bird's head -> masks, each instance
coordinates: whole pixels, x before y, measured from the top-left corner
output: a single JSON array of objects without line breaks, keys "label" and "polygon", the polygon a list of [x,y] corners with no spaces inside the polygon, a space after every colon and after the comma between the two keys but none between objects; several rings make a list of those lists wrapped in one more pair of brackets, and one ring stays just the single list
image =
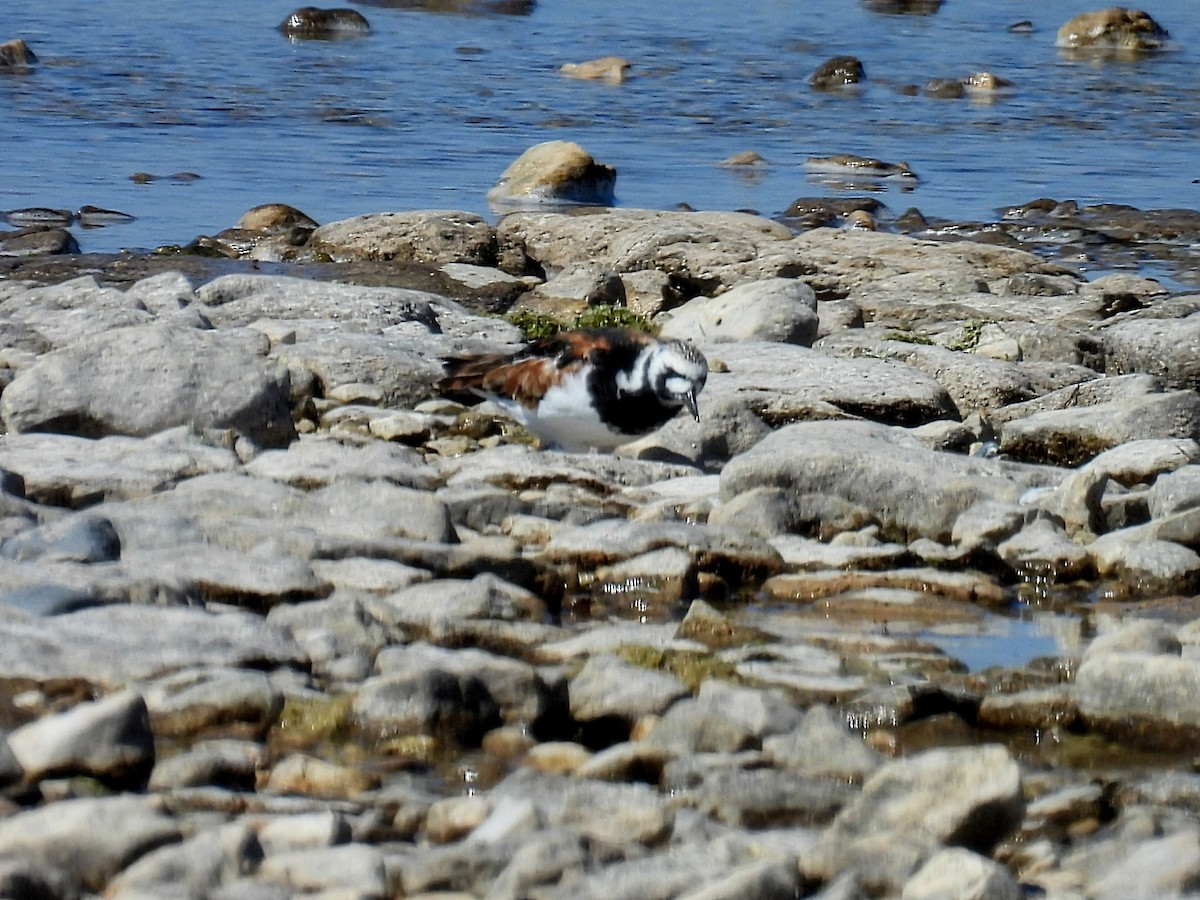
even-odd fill
[{"label": "bird's head", "polygon": [[681,340],[661,343],[656,347],[648,368],[648,374],[656,395],[663,402],[677,407],[686,406],[695,420],[699,421],[697,398],[706,383],[708,368],[707,359],[691,344]]}]

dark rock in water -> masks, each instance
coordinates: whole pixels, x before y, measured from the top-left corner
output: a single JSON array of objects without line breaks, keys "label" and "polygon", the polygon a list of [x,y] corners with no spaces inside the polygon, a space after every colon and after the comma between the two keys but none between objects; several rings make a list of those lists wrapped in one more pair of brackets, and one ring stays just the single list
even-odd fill
[{"label": "dark rock in water", "polygon": [[536,5],[535,0],[358,0],[359,4],[385,8],[402,9],[472,16],[485,15],[504,15],[527,16],[532,13]]},{"label": "dark rock in water", "polygon": [[1169,33],[1143,10],[1113,6],[1109,8],[1082,13],[1067,21],[1057,32],[1056,46],[1065,49],[1081,49],[1103,52],[1141,52],[1161,50],[1169,39]]},{"label": "dark rock in water", "polygon": [[829,90],[861,82],[865,76],[863,64],[858,58],[851,56],[836,56],[821,64],[809,79],[810,85],[819,90]]},{"label": "dark rock in water", "polygon": [[32,52],[23,40],[17,39],[0,44],[0,71],[20,70],[38,62],[36,55]]},{"label": "dark rock in water", "polygon": [[75,215],[69,210],[35,207],[9,211],[6,216],[9,223],[18,227],[67,227],[74,221]]},{"label": "dark rock in water", "polygon": [[942,99],[956,99],[961,98],[966,94],[966,89],[961,81],[954,79],[936,78],[927,82],[924,88],[924,93],[929,96]]},{"label": "dark rock in water", "polygon": [[873,12],[891,15],[931,15],[939,11],[943,0],[864,0],[864,6]]},{"label": "dark rock in water", "polygon": [[101,208],[89,205],[85,205],[76,212],[76,216],[80,224],[84,227],[102,227],[109,224],[124,223],[136,221],[134,216],[118,211]]},{"label": "dark rock in water", "polygon": [[366,18],[355,10],[346,8],[322,9],[315,7],[303,7],[294,11],[278,26],[278,30],[293,39],[321,39],[325,40],[364,35],[370,32],[370,26]]},{"label": "dark rock in water", "polygon": [[0,257],[12,257],[35,256],[54,254],[78,254],[80,250],[78,243],[70,232],[62,228],[31,228],[12,232],[0,232]]},{"label": "dark rock in water", "polygon": [[805,163],[806,170],[813,174],[847,179],[869,180],[896,177],[916,182],[919,178],[906,162],[891,163],[868,157],[863,157],[851,154],[836,154],[828,157],[809,157]]},{"label": "dark rock in water", "polygon": [[862,212],[874,215],[884,208],[884,204],[875,198],[867,197],[854,197],[841,199],[818,197],[801,197],[793,201],[784,212],[783,217],[787,224],[794,227],[813,228],[838,224],[842,220],[848,219],[853,213]]}]

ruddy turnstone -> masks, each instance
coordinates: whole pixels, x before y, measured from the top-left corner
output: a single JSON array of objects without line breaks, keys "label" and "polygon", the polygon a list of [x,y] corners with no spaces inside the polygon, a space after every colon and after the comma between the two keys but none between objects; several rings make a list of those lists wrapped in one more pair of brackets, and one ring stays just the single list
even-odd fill
[{"label": "ruddy turnstone", "polygon": [[543,445],[565,450],[612,449],[659,428],[685,407],[699,421],[697,399],[709,373],[706,359],[693,345],[680,341],[661,341],[641,332],[615,328],[571,331],[536,341],[514,354],[494,354],[446,360],[446,376],[438,382],[438,390],[451,397],[490,398],[542,440]]}]

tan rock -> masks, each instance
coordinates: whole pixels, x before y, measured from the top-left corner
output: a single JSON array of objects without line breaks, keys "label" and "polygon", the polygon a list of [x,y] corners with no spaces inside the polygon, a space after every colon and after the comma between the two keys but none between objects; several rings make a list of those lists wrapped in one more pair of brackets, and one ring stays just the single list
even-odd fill
[{"label": "tan rock", "polygon": [[1170,35],[1152,17],[1142,10],[1122,7],[1110,7],[1077,15],[1064,24],[1057,32],[1056,45],[1061,48],[1136,52],[1161,50]]},{"label": "tan rock", "polygon": [[494,203],[586,203],[605,205],[612,202],[616,171],[612,166],[599,163],[579,145],[569,141],[547,141],[529,148],[503,172],[496,184],[488,193],[488,200]]},{"label": "tan rock", "polygon": [[623,83],[626,79],[631,66],[630,62],[622,57],[612,56],[608,56],[579,63],[567,63],[560,67],[560,73],[568,77],[585,80],[601,80],[616,84]]},{"label": "tan rock", "polygon": [[23,40],[18,39],[0,43],[0,69],[25,67],[38,61],[36,56]]},{"label": "tan rock", "polygon": [[285,231],[294,228],[315,229],[318,223],[296,208],[284,203],[271,203],[257,206],[244,213],[236,224],[234,228],[256,231]]}]

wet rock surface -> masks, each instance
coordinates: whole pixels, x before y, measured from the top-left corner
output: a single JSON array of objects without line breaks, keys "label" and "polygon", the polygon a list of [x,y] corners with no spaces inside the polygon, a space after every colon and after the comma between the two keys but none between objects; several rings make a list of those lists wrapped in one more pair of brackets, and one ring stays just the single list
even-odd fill
[{"label": "wet rock surface", "polygon": [[[297,211],[260,208],[238,225],[247,232],[310,230],[331,261],[35,257],[6,260],[0,298],[0,894],[36,897],[774,897],[962,897],[1187,895],[1200,870],[1195,749],[1200,567],[1200,418],[1193,330],[1200,299],[1132,274],[1091,280],[1022,247],[823,227],[800,231],[751,214],[622,210],[514,213],[496,225],[447,211],[372,214],[318,227]],[[637,298],[658,284],[662,327],[699,342],[712,365],[698,423],[682,419],[612,455],[541,451],[498,416],[435,398],[432,385],[446,356],[515,348],[522,333],[497,315],[531,287],[569,303],[567,276]],[[1089,211],[1125,228],[1133,213]]]}]

